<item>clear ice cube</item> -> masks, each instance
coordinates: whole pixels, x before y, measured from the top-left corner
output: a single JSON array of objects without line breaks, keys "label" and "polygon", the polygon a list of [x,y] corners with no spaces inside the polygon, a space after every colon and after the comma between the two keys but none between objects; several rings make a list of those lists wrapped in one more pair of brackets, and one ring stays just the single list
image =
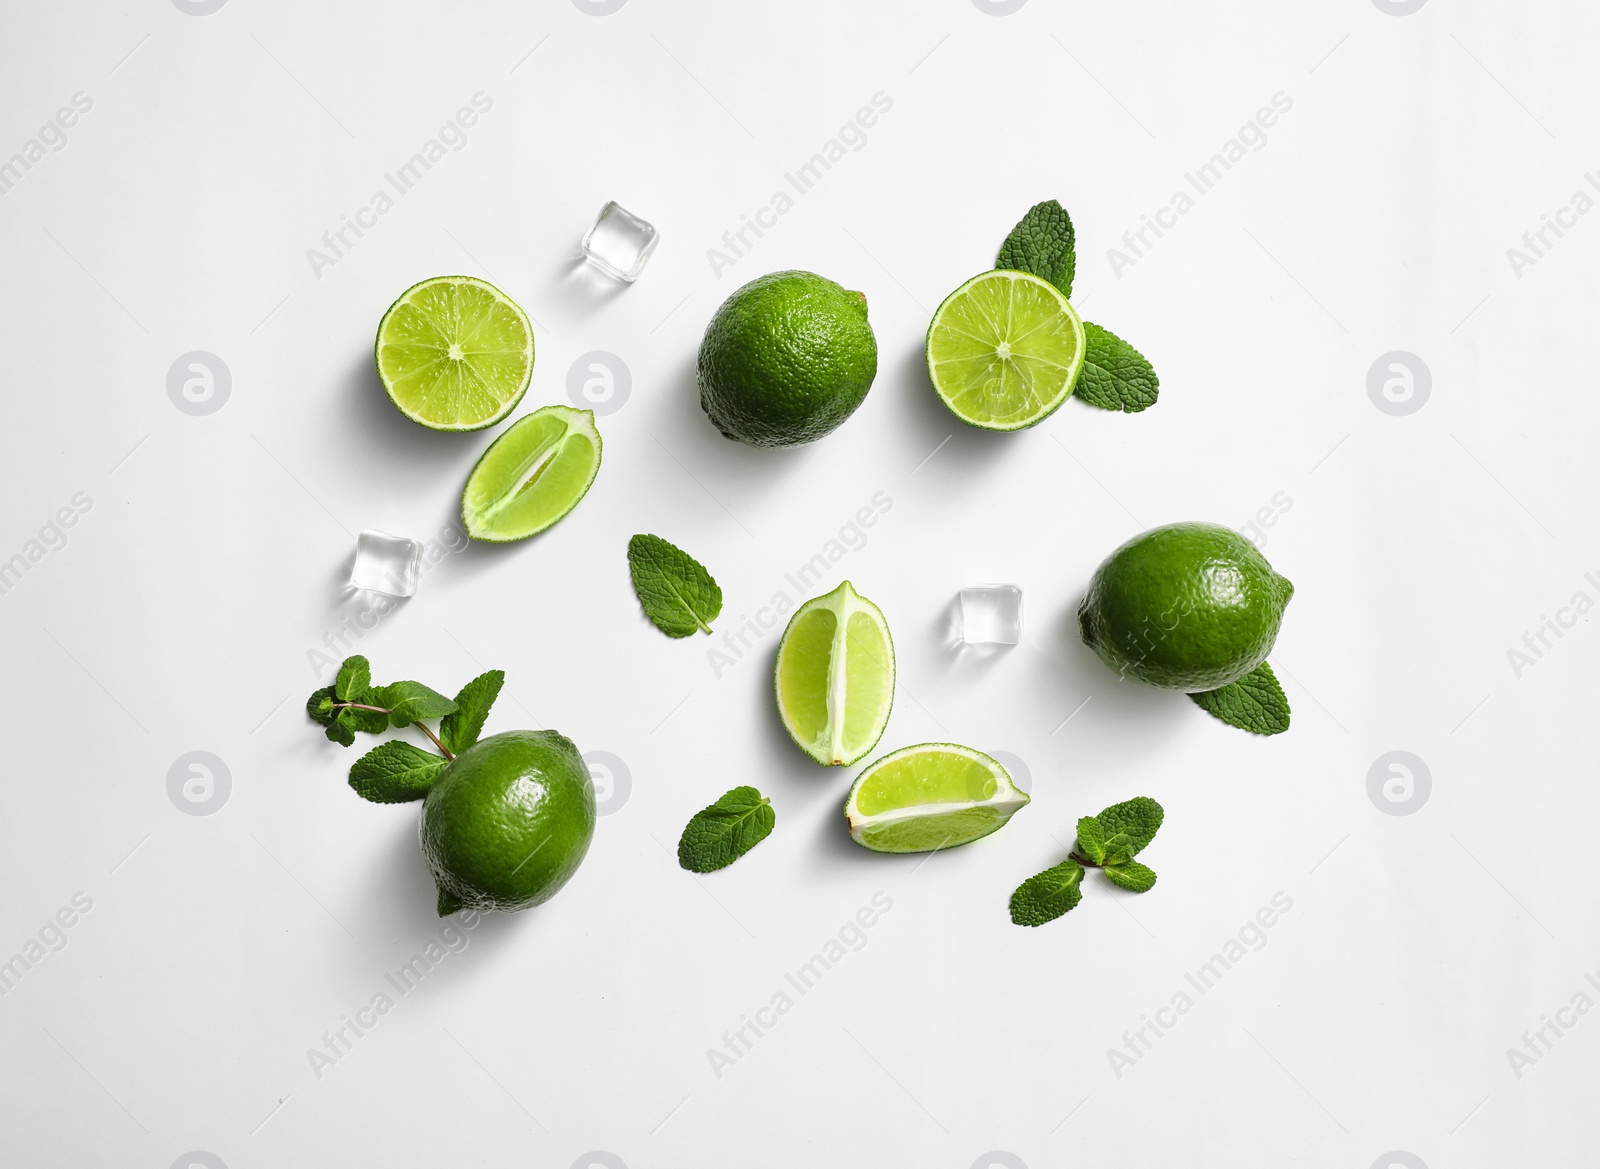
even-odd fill
[{"label": "clear ice cube", "polygon": [[583,255],[589,262],[616,279],[631,283],[637,279],[659,240],[659,234],[653,225],[628,211],[613,200],[605,204],[582,242]]},{"label": "clear ice cube", "polygon": [[960,591],[961,637],[965,643],[1012,645],[1019,644],[1022,624],[1022,589],[1014,585],[984,585],[965,588]]},{"label": "clear ice cube", "polygon": [[422,547],[417,541],[372,530],[360,532],[349,584],[355,588],[400,597],[410,597],[416,592]]}]

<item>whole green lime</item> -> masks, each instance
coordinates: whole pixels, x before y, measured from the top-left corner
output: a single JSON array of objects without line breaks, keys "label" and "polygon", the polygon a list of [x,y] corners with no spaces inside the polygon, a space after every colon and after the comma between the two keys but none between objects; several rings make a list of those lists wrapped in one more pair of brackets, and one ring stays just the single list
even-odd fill
[{"label": "whole green lime", "polygon": [[487,737],[456,756],[425,797],[419,830],[424,853],[438,889],[438,911],[441,917],[462,908],[517,910],[540,904],[555,894],[573,875],[589,849],[596,817],[594,790],[588,769],[573,742],[556,732],[519,730]]},{"label": "whole green lime", "polygon": [[724,436],[758,447],[789,447],[813,441],[834,430],[858,408],[869,391],[877,370],[877,347],[864,296],[808,271],[784,271],[763,276],[737,290],[721,305],[708,326],[698,354],[698,383],[703,410]]},{"label": "whole green lime", "polygon": [[1192,521],[1153,528],[1120,546],[1097,568],[1078,613],[1083,639],[1113,671],[1152,686],[1191,693],[1215,690],[1242,677],[1264,661],[1276,639],[1284,608],[1294,592],[1291,582],[1276,572],[1252,543],[1230,528]]}]

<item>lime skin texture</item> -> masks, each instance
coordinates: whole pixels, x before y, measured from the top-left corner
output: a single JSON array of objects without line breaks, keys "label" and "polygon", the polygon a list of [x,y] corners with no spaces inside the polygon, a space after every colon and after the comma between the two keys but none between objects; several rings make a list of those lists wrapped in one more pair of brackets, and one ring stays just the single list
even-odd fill
[{"label": "lime skin texture", "polygon": [[1150,686],[1191,693],[1216,690],[1243,677],[1265,660],[1276,639],[1284,608],[1295,591],[1290,581],[1276,572],[1251,542],[1228,527],[1191,521],[1154,528],[1121,545],[1097,568],[1078,613],[1082,638],[1113,671]]},{"label": "lime skin texture", "polygon": [[457,756],[425,796],[419,830],[424,855],[438,887],[440,917],[466,907],[481,910],[521,910],[547,901],[573,876],[589,849],[596,818],[595,796],[590,773],[575,745],[556,731],[517,730],[486,737]]},{"label": "lime skin texture", "polygon": [[790,447],[813,441],[836,429],[863,403],[877,372],[877,344],[868,319],[866,297],[804,270],[767,274],[738,289],[720,306],[707,328],[698,355],[698,385],[703,410],[723,436],[758,447]]}]

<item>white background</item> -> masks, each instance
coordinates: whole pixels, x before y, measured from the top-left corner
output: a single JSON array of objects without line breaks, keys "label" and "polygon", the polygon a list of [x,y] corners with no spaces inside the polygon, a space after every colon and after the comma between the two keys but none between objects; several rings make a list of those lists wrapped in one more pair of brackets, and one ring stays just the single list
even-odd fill
[{"label": "white background", "polygon": [[[1518,277],[1505,253],[1571,199],[1592,166],[1596,20],[1589,5],[1434,2],[1398,17],[1371,2],[1031,4],[997,17],[968,1],[628,4],[599,18],[564,0],[448,4],[231,0],[207,17],[145,1],[7,5],[0,15],[0,159],[13,153],[80,90],[94,105],[0,201],[5,558],[81,491],[93,505],[0,601],[9,746],[0,803],[0,958],[20,951],[80,891],[93,905],[0,1000],[0,1159],[9,1165],[227,1165],[737,1166],[1496,1166],[1576,1163],[1594,1144],[1600,1019],[1587,1015],[1518,1079],[1507,1056],[1596,971],[1594,629],[1583,620],[1517,675],[1506,653],[1580,591],[1597,601],[1592,350],[1599,215],[1582,219]],[[364,607],[341,587],[361,528],[437,538],[488,435],[434,435],[401,418],[374,380],[371,341],[382,310],[414,280],[457,271],[492,278],[536,318],[537,364],[523,410],[562,400],[575,358],[605,349],[632,371],[632,397],[601,423],[605,464],[581,507],[539,539],[448,556],[417,595],[355,643],[381,678],[415,677],[447,692],[491,665],[509,674],[489,730],[548,725],[625,761],[633,785],[568,888],[540,910],[489,919],[319,1079],[306,1055],[440,930],[410,807],[365,805],[344,784],[351,759],[303,717],[324,635]],[[893,506],[834,570],[883,607],[895,634],[901,687],[882,749],[948,738],[1023,760],[1035,799],[1000,835],[934,858],[873,856],[848,841],[839,811],[852,775],[817,769],[784,738],[769,697],[775,630],[716,674],[708,640],[668,641],[641,618],[624,566],[627,536],[651,530],[694,551],[725,588],[724,632],[757,611],[879,491]],[[1072,611],[1100,558],[1143,527],[1190,518],[1241,526],[1283,494],[1263,551],[1297,586],[1273,659],[1295,710],[1290,732],[1264,740],[1213,722],[1185,697],[1120,683],[1077,640]],[[1078,226],[1077,305],[1145,351],[1161,374],[1160,403],[1138,416],[1068,405],[1033,431],[996,437],[959,428],[928,388],[920,352],[932,307],[982,268],[1030,203],[1055,196]],[[798,266],[866,292],[881,352],[878,380],[860,412],[815,446],[773,453],[724,441],[698,409],[692,362],[705,321],[741,282]],[[1011,888],[1061,858],[1077,817],[1141,793],[1165,804],[1154,891],[1135,898],[1090,877],[1079,909],[1038,931],[1008,922]],[[739,782],[773,797],[777,831],[731,870],[699,879],[676,867],[674,840],[691,813]],[[479,90],[494,106],[393,211],[320,275],[306,255]],[[720,1079],[706,1056],[879,891],[893,910]],[[1191,212],[1120,276],[1106,256],[1280,90],[1294,106]],[[707,255],[880,90],[893,108],[765,237],[719,274]],[[576,266],[577,240],[607,198],[657,223],[665,241],[636,286],[613,286]],[[948,607],[961,585],[1000,579],[1027,590],[1024,644],[992,655],[951,648]],[[1374,359],[1401,349],[1431,369],[1432,397],[1407,417],[1378,410],[1366,389]],[[168,796],[168,768],[195,749],[225,761],[232,793],[211,815],[185,815]],[[226,362],[232,395],[207,417],[174,408],[167,369],[193,349]],[[1425,760],[1432,794],[1409,816],[1369,795],[1368,768],[1395,749]],[[1184,982],[1278,892],[1293,906],[1205,997]],[[1185,988],[1195,1006],[1119,1079],[1106,1051]]]}]

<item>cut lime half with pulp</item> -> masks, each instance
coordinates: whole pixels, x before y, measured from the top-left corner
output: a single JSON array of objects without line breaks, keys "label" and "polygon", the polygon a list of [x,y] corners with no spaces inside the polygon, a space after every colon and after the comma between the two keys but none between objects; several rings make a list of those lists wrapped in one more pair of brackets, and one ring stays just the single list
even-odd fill
[{"label": "cut lime half with pulp", "polygon": [[775,678],[777,704],[784,726],[795,743],[816,761],[826,766],[850,765],[864,756],[879,741],[889,718],[895,686],[894,650],[887,624],[879,608],[856,592],[848,580],[832,592],[804,603],[789,622],[778,649]]},{"label": "cut lime half with pulp", "polygon": [[502,420],[515,408],[529,385],[534,361],[533,331],[526,315],[517,304],[491,284],[471,277],[447,276],[424,281],[408,289],[384,314],[376,338],[376,361],[381,382],[396,407],[411,420],[436,431],[466,431],[482,429]]},{"label": "cut lime half with pulp", "polygon": [[961,745],[930,742],[900,749],[871,764],[856,780],[844,808],[854,841],[874,851],[900,853],[933,851],[965,844],[995,832],[1031,799],[1014,784],[1003,766],[988,755]]},{"label": "cut lime half with pulp", "polygon": [[928,332],[926,347],[927,367],[934,388],[951,412],[968,424],[989,430],[1010,431],[1033,426],[1055,411],[1071,393],[1084,361],[1086,341],[1082,322],[1063,294],[1047,281],[1020,271],[993,270],[968,281],[944,300],[935,313]]},{"label": "cut lime half with pulp", "polygon": [[591,412],[553,404],[519,419],[490,445],[472,470],[463,493],[462,514],[467,533],[477,540],[507,542],[522,539],[545,530],[573,509],[592,485],[600,465],[602,443]]}]

